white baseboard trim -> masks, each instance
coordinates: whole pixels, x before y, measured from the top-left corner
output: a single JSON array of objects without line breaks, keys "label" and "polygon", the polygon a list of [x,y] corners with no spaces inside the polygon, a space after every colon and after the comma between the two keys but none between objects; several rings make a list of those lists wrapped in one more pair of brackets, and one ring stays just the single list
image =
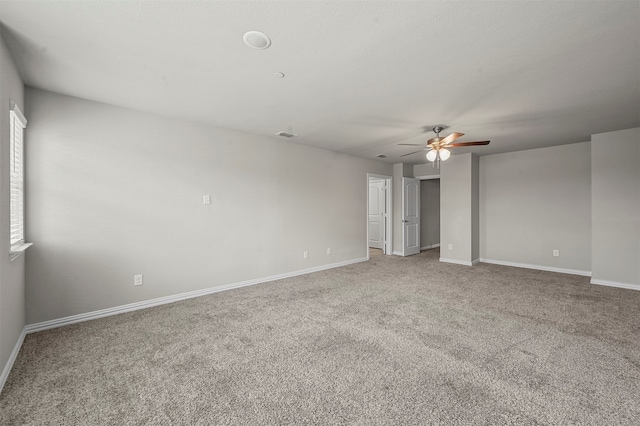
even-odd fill
[{"label": "white baseboard trim", "polygon": [[440,246],[439,242],[438,244],[434,244],[425,246],[420,248],[420,250],[426,250],[434,248],[436,248],[440,247]]},{"label": "white baseboard trim", "polygon": [[393,251],[393,255],[402,256],[403,256],[403,253],[400,251]]},{"label": "white baseboard trim", "polygon": [[20,335],[8,360],[4,367],[0,376],[0,391],[1,393],[4,386],[19,352],[25,338],[26,334],[26,327]]},{"label": "white baseboard trim", "polygon": [[517,267],[531,269],[546,271],[569,274],[576,275],[587,276],[591,276],[591,271],[578,270],[546,266],[503,261],[491,259],[480,258],[479,261],[485,263],[495,264],[505,266]]},{"label": "white baseboard trim", "polygon": [[334,263],[276,275],[238,282],[164,297],[114,307],[71,316],[27,325],[25,328],[27,334],[100,318],[138,310],[175,302],[219,292],[263,283],[335,268],[357,263],[367,261],[367,257],[363,257],[341,262]]},{"label": "white baseboard trim", "polygon": [[595,279],[591,279],[590,283],[592,284],[619,288],[635,290],[640,291],[640,284],[623,283],[611,281]]},{"label": "white baseboard trim", "polygon": [[475,264],[474,263],[466,261],[451,259],[440,257],[439,260],[441,262],[456,264],[467,266],[472,266]]},{"label": "white baseboard trim", "polygon": [[472,266],[474,266],[479,263],[480,263],[480,259],[474,259],[472,262]]}]

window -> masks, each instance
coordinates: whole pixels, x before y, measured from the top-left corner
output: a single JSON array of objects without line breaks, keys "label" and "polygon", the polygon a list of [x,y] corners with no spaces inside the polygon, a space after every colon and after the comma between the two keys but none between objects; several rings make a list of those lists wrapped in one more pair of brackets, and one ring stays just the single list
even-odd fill
[{"label": "window", "polygon": [[16,257],[32,244],[25,244],[24,231],[24,172],[23,151],[24,131],[27,121],[15,103],[11,101],[10,116],[10,253],[12,257]]}]

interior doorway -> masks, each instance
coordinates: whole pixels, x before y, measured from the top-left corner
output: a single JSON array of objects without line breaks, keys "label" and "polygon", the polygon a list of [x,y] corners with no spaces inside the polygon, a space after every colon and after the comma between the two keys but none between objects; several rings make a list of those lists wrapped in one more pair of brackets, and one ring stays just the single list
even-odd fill
[{"label": "interior doorway", "polygon": [[420,221],[420,231],[421,251],[440,247],[440,175],[433,176],[420,176],[420,190],[421,194],[420,201],[420,208],[421,212]]},{"label": "interior doorway", "polygon": [[372,174],[367,174],[367,256],[369,259],[370,248],[379,249],[385,254],[392,255],[392,176]]}]

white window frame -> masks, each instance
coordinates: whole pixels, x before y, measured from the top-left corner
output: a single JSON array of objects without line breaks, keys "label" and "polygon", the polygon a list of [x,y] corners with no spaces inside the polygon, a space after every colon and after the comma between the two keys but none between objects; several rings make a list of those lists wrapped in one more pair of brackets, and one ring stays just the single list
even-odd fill
[{"label": "white window frame", "polygon": [[24,217],[24,130],[27,124],[26,119],[14,101],[10,101],[10,158],[9,160],[10,176],[10,257],[12,261],[33,244],[25,242],[24,233],[25,224]]}]

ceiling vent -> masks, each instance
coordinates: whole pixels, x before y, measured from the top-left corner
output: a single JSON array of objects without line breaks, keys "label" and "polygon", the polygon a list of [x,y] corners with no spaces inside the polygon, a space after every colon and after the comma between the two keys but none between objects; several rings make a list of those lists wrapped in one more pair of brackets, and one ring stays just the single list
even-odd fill
[{"label": "ceiling vent", "polygon": [[385,158],[388,156],[384,154],[379,154],[375,156],[378,158],[382,158],[380,159]]},{"label": "ceiling vent", "polygon": [[276,134],[276,135],[288,138],[292,138],[298,135],[296,134],[290,133],[282,131]]}]

